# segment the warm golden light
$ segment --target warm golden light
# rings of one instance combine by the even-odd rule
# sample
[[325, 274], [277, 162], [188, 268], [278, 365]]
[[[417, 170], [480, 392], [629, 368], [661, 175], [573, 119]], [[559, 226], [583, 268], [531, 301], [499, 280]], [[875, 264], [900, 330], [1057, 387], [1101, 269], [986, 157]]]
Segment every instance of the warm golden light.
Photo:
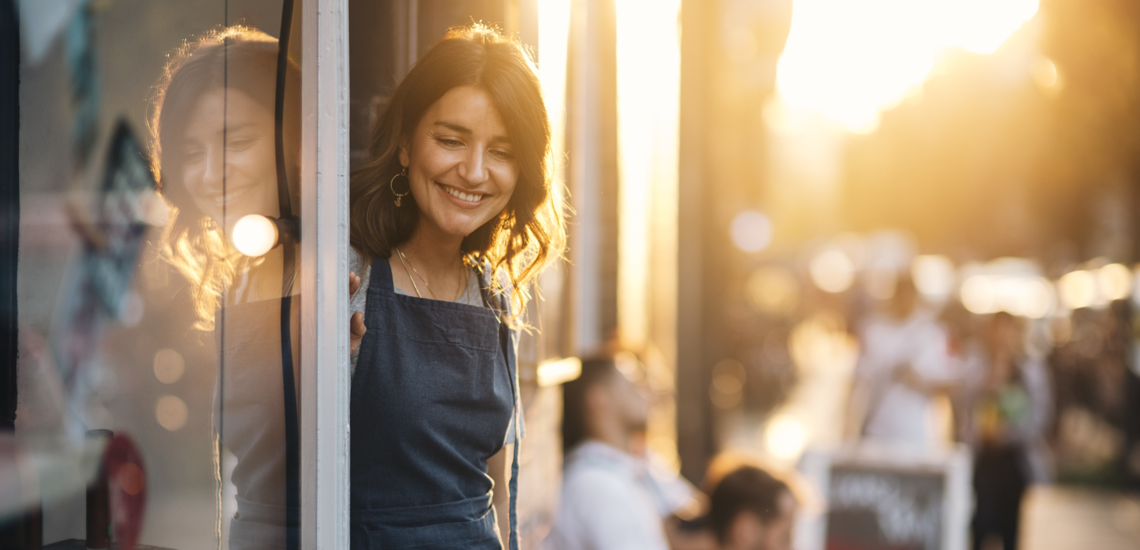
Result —
[[1003, 311], [1019, 316], [1037, 319], [1047, 316], [1054, 308], [1054, 290], [1051, 284], [1039, 276], [1019, 275], [992, 275], [978, 274], [967, 277], [960, 290], [960, 297], [965, 308], [973, 314], [987, 314]]
[[784, 415], [776, 417], [769, 421], [765, 430], [764, 438], [767, 450], [776, 458], [780, 460], [793, 460], [801, 454], [807, 442], [807, 434], [803, 425], [797, 419]]
[[947, 257], [938, 255], [924, 255], [916, 257], [912, 262], [911, 271], [915, 286], [919, 292], [928, 298], [935, 301], [942, 301], [949, 297], [953, 292], [956, 274], [953, 264]]
[[618, 163], [620, 184], [618, 188], [618, 317], [622, 344], [637, 350], [647, 344], [659, 312], [653, 294], [673, 284], [662, 275], [667, 271], [660, 266], [674, 265], [677, 245], [676, 216], [680, 97], [680, 49], [678, 27], [679, 0], [617, 0], [614, 5], [616, 18], [617, 104]]
[[1057, 68], [1053, 61], [1042, 56], [1037, 62], [1033, 70], [1033, 79], [1043, 88], [1052, 88], [1057, 86], [1059, 82], [1059, 73]]
[[278, 234], [277, 228], [273, 221], [263, 215], [251, 214], [240, 219], [233, 228], [233, 244], [241, 253], [251, 257], [258, 257], [267, 253], [277, 244]]
[[772, 240], [773, 232], [773, 227], [768, 217], [759, 212], [749, 210], [738, 214], [733, 220], [730, 227], [731, 238], [734, 244], [741, 250], [748, 253], [758, 252], [764, 250]]
[[768, 314], [782, 316], [791, 314], [796, 308], [799, 302], [799, 283], [792, 272], [788, 269], [776, 266], [758, 268], [749, 275], [746, 284], [746, 292], [751, 304], [761, 311]]
[[960, 290], [960, 296], [963, 306], [973, 314], [989, 314], [997, 311], [995, 291], [988, 276], [980, 275], [974, 275], [965, 280]]
[[838, 293], [847, 290], [853, 284], [855, 273], [855, 267], [849, 257], [840, 250], [829, 248], [816, 255], [810, 263], [809, 270], [813, 282], [822, 290], [832, 293]]
[[1097, 273], [1097, 280], [1101, 296], [1108, 301], [1125, 299], [1130, 295], [1132, 282], [1132, 273], [1127, 267], [1121, 264], [1116, 263], [1103, 266]]
[[547, 361], [540, 364], [537, 368], [537, 381], [539, 386], [544, 387], [555, 386], [578, 378], [581, 374], [581, 360], [575, 357], [571, 357], [562, 359]]
[[1061, 299], [1068, 308], [1073, 309], [1088, 307], [1095, 304], [1097, 300], [1097, 282], [1096, 277], [1092, 272], [1084, 270], [1077, 270], [1064, 275], [1058, 282]]
[[868, 133], [878, 126], [879, 113], [898, 104], [930, 75], [939, 56], [947, 49], [960, 48], [980, 54], [991, 53], [1038, 11], [1038, 0], [937, 0], [922, 2], [903, 0], [794, 0], [792, 27], [778, 66], [777, 89], [782, 100], [793, 108], [820, 113], [855, 133]]

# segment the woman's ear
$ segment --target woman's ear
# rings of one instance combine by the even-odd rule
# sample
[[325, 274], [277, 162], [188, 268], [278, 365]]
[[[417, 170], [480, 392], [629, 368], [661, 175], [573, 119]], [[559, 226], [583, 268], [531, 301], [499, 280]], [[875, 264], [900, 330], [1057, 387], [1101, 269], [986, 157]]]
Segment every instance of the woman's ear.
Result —
[[406, 169], [410, 164], [410, 155], [409, 150], [408, 143], [407, 139], [401, 139], [399, 146], [399, 160], [402, 166]]

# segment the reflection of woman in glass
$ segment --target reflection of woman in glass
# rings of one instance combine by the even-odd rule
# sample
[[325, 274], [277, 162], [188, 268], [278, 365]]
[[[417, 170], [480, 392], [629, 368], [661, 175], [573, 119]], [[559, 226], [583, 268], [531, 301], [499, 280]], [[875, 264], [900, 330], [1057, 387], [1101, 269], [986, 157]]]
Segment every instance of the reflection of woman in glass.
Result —
[[518, 429], [515, 360], [516, 312], [521, 311], [525, 288], [551, 255], [560, 254], [564, 235], [557, 199], [547, 175], [550, 132], [536, 72], [520, 45], [482, 26], [452, 31], [416, 64], [396, 90], [374, 129], [371, 146], [372, 161], [353, 174], [351, 188], [351, 250], [352, 278], [352, 312], [354, 363], [351, 399], [352, 548], [499, 548], [503, 509], [510, 492], [502, 490]]
[[[259, 31], [245, 27], [229, 27], [189, 42], [173, 56], [157, 89], [152, 125], [154, 155], [162, 193], [174, 209], [164, 239], [164, 254], [187, 279], [197, 316], [197, 328], [214, 331], [219, 353], [216, 425], [222, 443], [239, 459], [230, 478], [237, 490], [238, 511], [230, 524], [230, 548], [285, 548], [285, 402], [281, 355], [280, 312], [283, 283], [281, 247], [258, 259], [249, 259], [237, 252], [228, 238], [236, 221], [248, 214], [279, 215], [274, 119], [277, 40]], [[299, 72], [291, 63], [287, 73], [283, 129], [286, 170], [296, 205]], [[300, 308], [293, 307], [293, 332], [297, 331], [295, 312]]]

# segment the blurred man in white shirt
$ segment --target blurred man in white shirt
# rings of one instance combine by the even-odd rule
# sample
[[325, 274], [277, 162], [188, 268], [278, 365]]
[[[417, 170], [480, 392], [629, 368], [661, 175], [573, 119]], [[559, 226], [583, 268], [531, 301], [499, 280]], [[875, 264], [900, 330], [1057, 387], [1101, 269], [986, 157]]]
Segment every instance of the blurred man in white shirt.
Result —
[[635, 439], [645, 431], [652, 398], [639, 373], [640, 366], [631, 354], [583, 360], [581, 377], [565, 385], [563, 439], [567, 450], [560, 507], [549, 545], [559, 550], [668, 550], [663, 520], [683, 498], [677, 498], [678, 488], [689, 486], [682, 479], [663, 477], [652, 468], [645, 456], [631, 451]]

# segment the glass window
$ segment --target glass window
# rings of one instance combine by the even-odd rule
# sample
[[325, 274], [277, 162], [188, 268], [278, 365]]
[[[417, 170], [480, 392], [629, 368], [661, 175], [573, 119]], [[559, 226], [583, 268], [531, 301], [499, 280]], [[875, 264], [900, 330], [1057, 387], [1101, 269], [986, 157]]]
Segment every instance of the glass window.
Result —
[[[294, 548], [299, 520], [299, 455], [300, 289], [300, 18], [283, 17], [282, 0], [204, 0], [190, 3], [120, 0], [113, 2], [21, 2], [19, 260], [16, 266], [19, 357], [14, 447], [25, 465], [20, 492], [6, 492], [0, 521], [34, 523], [37, 509], [45, 545], [78, 539], [95, 548], [113, 518], [112, 537], [162, 548]], [[292, 27], [287, 57], [280, 55], [279, 38]], [[105, 477], [105, 493], [92, 494], [89, 485]], [[111, 515], [91, 518], [101, 508]]]

